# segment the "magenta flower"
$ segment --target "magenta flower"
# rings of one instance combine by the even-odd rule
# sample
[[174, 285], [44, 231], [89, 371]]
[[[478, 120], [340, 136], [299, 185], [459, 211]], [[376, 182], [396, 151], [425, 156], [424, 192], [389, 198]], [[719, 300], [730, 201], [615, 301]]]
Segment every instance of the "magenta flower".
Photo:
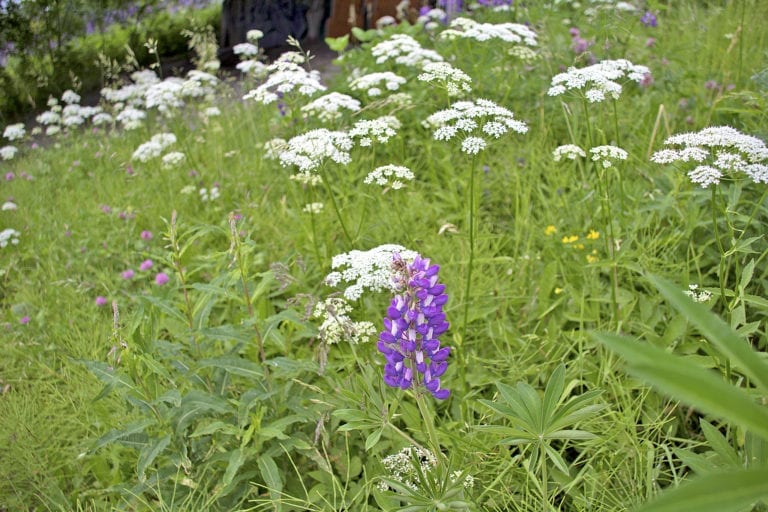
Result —
[[140, 235], [141, 239], [147, 241], [152, 240], [153, 236], [153, 234], [151, 231], [147, 230], [143, 230]]
[[101, 307], [105, 306], [108, 302], [106, 297], [102, 296], [98, 296], [95, 298], [95, 302], [96, 306]]
[[135, 273], [132, 269], [127, 269], [129, 270], [126, 270], [121, 273], [121, 277], [126, 280], [130, 280], [134, 277]]
[[148, 259], [142, 262], [139, 267], [141, 271], [146, 271], [152, 268], [153, 264], [152, 260]]
[[157, 274], [155, 278], [155, 282], [156, 284], [161, 286], [167, 283], [170, 279], [168, 275], [162, 272], [161, 272]]
[[25, 315], [19, 319], [19, 322], [23, 325], [25, 325], [31, 321], [30, 317]]
[[15, 174], [13, 172], [9, 172], [5, 174], [5, 179], [6, 181], [10, 181], [14, 179], [15, 178]]

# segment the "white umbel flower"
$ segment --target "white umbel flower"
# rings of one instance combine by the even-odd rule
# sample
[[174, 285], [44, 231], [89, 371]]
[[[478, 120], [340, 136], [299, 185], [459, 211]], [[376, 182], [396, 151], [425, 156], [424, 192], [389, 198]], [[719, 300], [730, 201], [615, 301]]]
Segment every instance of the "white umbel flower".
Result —
[[0, 232], [0, 248], [4, 248], [10, 245], [18, 245], [20, 233], [12, 228], [7, 228]]
[[371, 49], [371, 53], [375, 59], [377, 64], [381, 64], [392, 61], [396, 64], [421, 68], [426, 62], [437, 62], [445, 60], [441, 55], [434, 51], [423, 48], [415, 39], [410, 36], [403, 34], [395, 34], [388, 39], [377, 44]]
[[6, 126], [4, 130], [3, 135], [6, 139], [12, 142], [23, 138], [26, 134], [25, 127], [23, 123], [19, 123]]
[[376, 97], [381, 96], [387, 91], [397, 91], [401, 86], [406, 84], [406, 79], [392, 72], [377, 72], [364, 75], [354, 79], [350, 83], [350, 88], [354, 91], [364, 91], [370, 97]]
[[471, 77], [459, 69], [446, 62], [429, 62], [424, 64], [423, 71], [417, 78], [421, 81], [429, 83], [434, 83], [447, 91], [449, 96], [460, 96], [471, 91]]
[[411, 261], [419, 254], [395, 244], [387, 244], [365, 251], [355, 250], [334, 256], [331, 263], [332, 272], [325, 279], [326, 284], [330, 286], [337, 286], [342, 283], [352, 283], [342, 292], [348, 300], [357, 300], [367, 290], [376, 292], [386, 290], [395, 291], [395, 284], [392, 278], [394, 274], [392, 269], [393, 255], [397, 252], [404, 260]]
[[14, 158], [18, 152], [18, 148], [11, 145], [7, 145], [0, 148], [0, 157], [4, 160], [10, 160]]
[[604, 168], [608, 168], [612, 166], [614, 162], [627, 160], [628, 155], [626, 151], [616, 146], [608, 145], [604, 145], [590, 148], [591, 157], [592, 161], [600, 162]]
[[307, 71], [298, 64], [286, 59], [277, 61], [266, 67], [270, 74], [265, 82], [247, 93], [242, 99], [249, 100], [251, 99], [263, 104], [269, 104], [277, 101], [280, 94], [298, 94], [302, 96], [311, 96], [318, 92], [326, 91], [326, 87], [321, 84], [319, 71]]
[[608, 97], [618, 100], [622, 91], [622, 87], [617, 81], [622, 80], [629, 80], [639, 84], [648, 75], [650, 75], [650, 70], [646, 66], [636, 65], [625, 59], [608, 60], [583, 68], [570, 67], [566, 72], [555, 75], [552, 79], [550, 88], [548, 92], [548, 96], [558, 96], [573, 90], [582, 91], [589, 102], [602, 102]]
[[415, 177], [412, 171], [407, 167], [390, 164], [378, 167], [369, 173], [364, 180], [364, 184], [376, 184], [383, 187], [388, 187], [394, 190], [398, 190], [404, 186], [403, 181], [412, 181]]
[[170, 133], [160, 133], [153, 136], [149, 141], [142, 144], [135, 150], [132, 156], [132, 160], [137, 160], [142, 162], [146, 162], [152, 159], [159, 157], [165, 149], [176, 142], [176, 138], [174, 134]]
[[318, 330], [320, 338], [327, 344], [337, 344], [343, 341], [353, 344], [365, 343], [377, 334], [377, 329], [373, 323], [367, 321], [355, 322], [349, 316], [353, 309], [345, 299], [340, 297], [332, 297], [317, 303], [314, 308], [312, 317], [323, 320]]
[[361, 106], [360, 102], [350, 96], [336, 92], [332, 92], [314, 100], [300, 109], [307, 114], [315, 116], [322, 121], [332, 121], [341, 117], [343, 110], [347, 110], [351, 112], [356, 112], [360, 110]]
[[586, 154], [582, 148], [576, 145], [572, 144], [568, 144], [566, 145], [562, 145], [556, 148], [553, 152], [553, 158], [555, 162], [559, 162], [564, 158], [571, 160], [575, 160], [580, 157], [585, 159]]
[[310, 174], [315, 171], [327, 160], [343, 165], [349, 164], [351, 160], [349, 153], [353, 145], [352, 139], [347, 133], [339, 131], [331, 131], [323, 128], [310, 131], [292, 138], [286, 143], [287, 147], [278, 154], [281, 165], [285, 167], [294, 166], [298, 167], [299, 171], [304, 174]]
[[525, 25], [514, 23], [502, 23], [498, 24], [480, 23], [465, 17], [460, 17], [452, 20], [449, 29], [441, 33], [442, 38], [450, 39], [461, 38], [470, 39], [481, 42], [493, 40], [497, 40], [518, 45], [522, 44], [531, 47], [538, 46], [537, 35], [532, 29]]
[[358, 140], [358, 144], [362, 147], [372, 146], [373, 142], [386, 143], [392, 137], [396, 135], [396, 130], [400, 128], [400, 123], [395, 116], [383, 116], [378, 118], [370, 120], [361, 120], [356, 122], [348, 132], [351, 137]]
[[168, 169], [176, 167], [183, 163], [186, 157], [184, 153], [180, 152], [170, 152], [162, 157], [162, 164], [164, 168]]

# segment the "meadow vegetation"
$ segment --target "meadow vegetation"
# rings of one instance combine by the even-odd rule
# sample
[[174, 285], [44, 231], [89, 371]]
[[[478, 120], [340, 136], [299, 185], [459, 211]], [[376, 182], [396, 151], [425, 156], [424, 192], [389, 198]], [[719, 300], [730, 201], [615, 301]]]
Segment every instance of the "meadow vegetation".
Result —
[[211, 30], [188, 31], [197, 69], [185, 76], [163, 79], [144, 69], [107, 85], [99, 106], [83, 106], [74, 90], [53, 98], [34, 124], [5, 126], [0, 178], [0, 510], [215, 510], [754, 511], [768, 510], [767, 224], [768, 218], [768, 4], [760, 0], [494, 3], [459, 12], [432, 11], [415, 25], [403, 21], [356, 34], [363, 42], [328, 41], [340, 54], [337, 74], [321, 75], [301, 47], [270, 64], [261, 60], [257, 33], [235, 51], [242, 58], [239, 88], [218, 76]]

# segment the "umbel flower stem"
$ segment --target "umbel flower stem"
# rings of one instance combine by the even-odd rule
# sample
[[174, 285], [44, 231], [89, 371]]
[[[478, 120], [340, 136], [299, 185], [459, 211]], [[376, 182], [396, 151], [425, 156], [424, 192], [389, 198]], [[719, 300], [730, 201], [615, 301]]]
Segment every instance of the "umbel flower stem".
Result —
[[[469, 250], [469, 255], [464, 295], [464, 307], [462, 328], [461, 335], [461, 342], [465, 344], [468, 324], [468, 320], [469, 308], [471, 300], [471, 289], [475, 250], [476, 249], [477, 209], [478, 208], [475, 189], [476, 173], [475, 157], [473, 155], [470, 165], [470, 170], [468, 212]], [[463, 369], [463, 364], [459, 366]]]
[[725, 291], [725, 282], [727, 278], [726, 273], [726, 257], [724, 247], [721, 240], [717, 218], [717, 193], [718, 187], [713, 186], [711, 193], [711, 201], [712, 219], [714, 234], [717, 246], [720, 253], [720, 259], [718, 267], [718, 276], [720, 291], [720, 296], [722, 304], [726, 313], [730, 312], [730, 308]]
[[342, 217], [334, 194], [328, 179], [328, 174], [323, 166], [321, 173], [322, 175], [322, 180], [324, 184], [331, 201], [334, 211], [335, 212], [343, 233], [350, 248], [353, 244], [353, 239], [350, 234], [344, 222]]

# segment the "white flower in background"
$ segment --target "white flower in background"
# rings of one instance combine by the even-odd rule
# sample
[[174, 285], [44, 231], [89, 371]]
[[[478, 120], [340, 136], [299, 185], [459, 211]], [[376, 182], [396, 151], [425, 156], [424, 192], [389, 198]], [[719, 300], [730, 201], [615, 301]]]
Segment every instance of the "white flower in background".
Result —
[[20, 233], [14, 229], [8, 228], [0, 232], [0, 248], [4, 248], [9, 245], [18, 245]]
[[40, 124], [45, 125], [53, 125], [61, 123], [61, 116], [59, 113], [55, 112], [49, 110], [42, 113], [36, 117], [36, 121]]
[[85, 120], [84, 118], [78, 115], [71, 115], [69, 116], [65, 116], [62, 120], [62, 124], [66, 127], [80, 126], [80, 125], [84, 124]]
[[237, 69], [243, 73], [258, 78], [260, 78], [264, 76], [268, 73], [267, 66], [261, 62], [253, 59], [249, 60], [240, 61], [236, 66]]
[[297, 93], [303, 96], [311, 96], [318, 92], [326, 91], [326, 87], [320, 83], [320, 75], [318, 71], [306, 71], [303, 67], [287, 59], [278, 60], [266, 68], [270, 74], [265, 82], [242, 97], [246, 100], [252, 99], [263, 104], [269, 104], [278, 100], [279, 94], [283, 95]]
[[625, 59], [608, 60], [583, 68], [570, 67], [566, 72], [555, 75], [552, 79], [550, 88], [548, 92], [548, 96], [558, 96], [573, 90], [584, 91], [583, 93], [589, 102], [602, 102], [608, 97], [618, 100], [622, 91], [622, 87], [617, 81], [623, 79], [640, 83], [646, 76], [650, 76], [650, 70], [646, 66], [636, 65]]
[[93, 116], [92, 121], [93, 125], [98, 126], [104, 124], [111, 124], [114, 122], [113, 118], [110, 114], [102, 112]]
[[628, 155], [626, 151], [618, 147], [610, 145], [604, 145], [590, 148], [591, 157], [592, 161], [600, 162], [604, 168], [608, 168], [612, 166], [614, 162], [627, 160]]
[[321, 213], [324, 207], [324, 204], [320, 202], [315, 202], [313, 203], [309, 203], [304, 206], [302, 210], [305, 213], [313, 214], [317, 214]]
[[288, 143], [285, 139], [279, 138], [274, 138], [270, 140], [265, 142], [263, 146], [264, 152], [264, 158], [271, 160], [277, 160], [281, 152], [288, 149]]
[[211, 107], [207, 107], [203, 112], [205, 117], [207, 118], [212, 117], [216, 117], [221, 116], [221, 110], [217, 107], [213, 106]]
[[571, 160], [575, 160], [578, 158], [585, 158], [586, 154], [584, 150], [580, 147], [576, 145], [572, 144], [567, 144], [557, 147], [553, 152], [553, 158], [555, 162], [558, 162], [565, 158]]
[[430, 83], [434, 83], [442, 88], [447, 90], [449, 96], [459, 96], [465, 93], [471, 92], [471, 83], [472, 79], [466, 73], [446, 62], [429, 62], [424, 64], [422, 73], [417, 76], [418, 80]]
[[187, 185], [180, 190], [179, 193], [183, 195], [190, 195], [196, 192], [198, 188], [194, 185]]
[[185, 81], [182, 84], [179, 92], [182, 97], [190, 97], [199, 98], [207, 95], [211, 95], [215, 93], [216, 89], [220, 82], [216, 76], [206, 72], [198, 70], [190, 70]]
[[26, 134], [25, 127], [23, 123], [17, 123], [5, 127], [3, 135], [7, 140], [11, 141], [15, 141], [23, 138]]
[[530, 47], [538, 46], [537, 35], [532, 29], [525, 25], [514, 23], [501, 23], [497, 24], [483, 23], [479, 23], [466, 17], [459, 17], [451, 21], [449, 29], [441, 33], [442, 38], [450, 39], [461, 38], [470, 39], [481, 42], [493, 40], [498, 40], [519, 45], [526, 45]]
[[686, 163], [691, 161], [700, 164], [687, 173], [691, 181], [705, 188], [713, 184], [718, 184], [723, 177], [727, 175], [734, 177], [744, 174], [756, 183], [768, 183], [768, 148], [764, 141], [756, 137], [744, 134], [731, 127], [725, 126], [707, 127], [700, 131], [674, 135], [665, 140], [665, 145], [678, 147], [669, 148], [658, 151], [651, 156], [651, 161], [662, 164], [678, 162]]
[[246, 32], [246, 40], [251, 43], [253, 44], [257, 44], [258, 40], [264, 37], [264, 36], [263, 32], [257, 29], [252, 29]]
[[118, 113], [115, 120], [122, 124], [123, 128], [127, 130], [132, 130], [141, 127], [146, 116], [146, 112], [133, 107], [128, 106]]
[[142, 144], [135, 150], [132, 156], [132, 160], [137, 160], [142, 162], [146, 162], [152, 159], [159, 157], [165, 149], [176, 142], [176, 138], [174, 134], [170, 133], [160, 133], [153, 136], [149, 141]]
[[68, 105], [80, 103], [81, 98], [78, 94], [71, 90], [66, 90], [62, 95], [61, 100]]
[[392, 279], [393, 273], [392, 266], [394, 253], [398, 253], [404, 260], [412, 261], [418, 254], [401, 246], [393, 244], [385, 244], [367, 251], [354, 250], [349, 252], [337, 255], [332, 258], [331, 268], [335, 270], [326, 276], [325, 281], [328, 286], [336, 286], [342, 283], [353, 283], [343, 291], [343, 296], [350, 300], [357, 300], [366, 289], [375, 292], [384, 290], [395, 291], [395, 284]]
[[483, 136], [492, 136], [495, 140], [510, 131], [523, 134], [529, 130], [526, 124], [515, 119], [512, 112], [489, 100], [480, 99], [475, 101], [460, 101], [455, 103], [448, 109], [439, 111], [429, 116], [423, 123], [426, 127], [434, 129], [433, 136], [436, 140], [450, 140], [456, 137], [469, 141], [462, 143], [462, 151], [469, 154], [475, 154], [485, 148], [487, 144]]
[[162, 157], [162, 162], [163, 168], [167, 169], [176, 167], [183, 163], [186, 157], [184, 153], [180, 152], [170, 152]]
[[51, 136], [58, 134], [61, 130], [61, 127], [58, 125], [51, 125], [46, 128], [46, 135]]
[[16, 204], [11, 201], [7, 201], [2, 204], [2, 207], [0, 207], [0, 211], [14, 211], [18, 208]]
[[369, 173], [364, 180], [365, 185], [374, 183], [383, 187], [388, 187], [394, 190], [398, 190], [404, 186], [403, 181], [412, 181], [415, 177], [411, 170], [406, 167], [389, 164], [387, 165], [378, 167]]
[[4, 160], [10, 160], [14, 158], [18, 152], [18, 148], [14, 146], [10, 145], [6, 145], [0, 149], [0, 157]]
[[397, 20], [392, 16], [387, 15], [379, 18], [375, 23], [376, 29], [380, 30], [386, 27], [393, 26], [397, 25]]
[[392, 72], [379, 72], [367, 74], [354, 79], [350, 81], [350, 89], [357, 91], [364, 91], [368, 96], [373, 97], [381, 96], [386, 91], [397, 91], [401, 86], [406, 84], [406, 79]]
[[438, 8], [434, 8], [429, 10], [424, 14], [417, 18], [417, 23], [425, 25], [425, 28], [431, 29], [433, 24], [436, 27], [446, 23], [449, 17], [447, 13], [442, 9]]
[[371, 49], [371, 53], [376, 60], [376, 64], [382, 64], [389, 61], [392, 61], [397, 64], [413, 67], [421, 67], [428, 62], [437, 62], [445, 60], [440, 54], [432, 50], [424, 49], [413, 37], [403, 34], [395, 34], [388, 39], [377, 44]]
[[348, 152], [352, 149], [353, 141], [347, 133], [339, 131], [331, 131], [323, 128], [310, 131], [301, 135], [296, 136], [287, 141], [287, 148], [278, 154], [282, 167], [296, 166], [302, 174], [310, 174], [318, 169], [325, 161], [329, 160], [342, 165], [350, 164], [351, 158]]
[[713, 294], [709, 291], [703, 289], [699, 290], [699, 286], [696, 284], [691, 284], [688, 289], [682, 292], [687, 295], [695, 302], [703, 303], [704, 302], [708, 302], [711, 298]]
[[220, 191], [218, 187], [215, 186], [209, 189], [205, 188], [201, 188], [199, 191], [201, 201], [205, 202], [214, 201], [220, 197]]
[[360, 102], [350, 96], [336, 92], [332, 92], [314, 100], [300, 109], [307, 114], [317, 116], [320, 121], [332, 121], [338, 119], [342, 114], [342, 110], [347, 110], [351, 112], [356, 112], [360, 110], [361, 106]]
[[234, 54], [243, 57], [248, 58], [257, 56], [259, 53], [259, 47], [251, 43], [245, 42], [247, 43], [241, 43], [233, 46], [233, 50]]
[[327, 344], [337, 344], [344, 341], [354, 344], [367, 342], [379, 332], [376, 326], [371, 322], [366, 321], [356, 322], [351, 319], [349, 315], [353, 309], [345, 299], [338, 297], [332, 297], [318, 303], [314, 306], [312, 317], [323, 321], [318, 329], [320, 338]]
[[181, 98], [181, 91], [184, 81], [177, 77], [171, 77], [152, 85], [146, 90], [145, 97], [145, 104], [148, 109], [155, 108], [164, 114], [168, 114], [173, 110], [183, 106], [184, 102]]
[[47, 106], [50, 108], [54, 107], [58, 105], [58, 99], [52, 96], [49, 96], [49, 98], [47, 101]]
[[357, 121], [349, 131], [349, 135], [355, 139], [359, 139], [358, 143], [362, 147], [367, 147], [372, 145], [374, 141], [382, 143], [386, 143], [392, 137], [396, 135], [397, 131], [400, 127], [400, 123], [395, 116], [383, 116], [378, 118], [370, 120], [363, 120]]
[[[430, 451], [419, 447], [409, 446], [404, 448], [396, 454], [385, 457], [382, 461], [383, 465], [393, 479], [398, 481], [403, 485], [413, 490], [418, 490], [417, 482], [419, 481], [418, 473], [414, 465], [414, 455], [420, 462], [420, 469], [422, 474], [431, 472], [437, 465], [437, 460], [434, 454]], [[380, 486], [380, 490], [387, 490], [386, 483], [382, 482]]]

